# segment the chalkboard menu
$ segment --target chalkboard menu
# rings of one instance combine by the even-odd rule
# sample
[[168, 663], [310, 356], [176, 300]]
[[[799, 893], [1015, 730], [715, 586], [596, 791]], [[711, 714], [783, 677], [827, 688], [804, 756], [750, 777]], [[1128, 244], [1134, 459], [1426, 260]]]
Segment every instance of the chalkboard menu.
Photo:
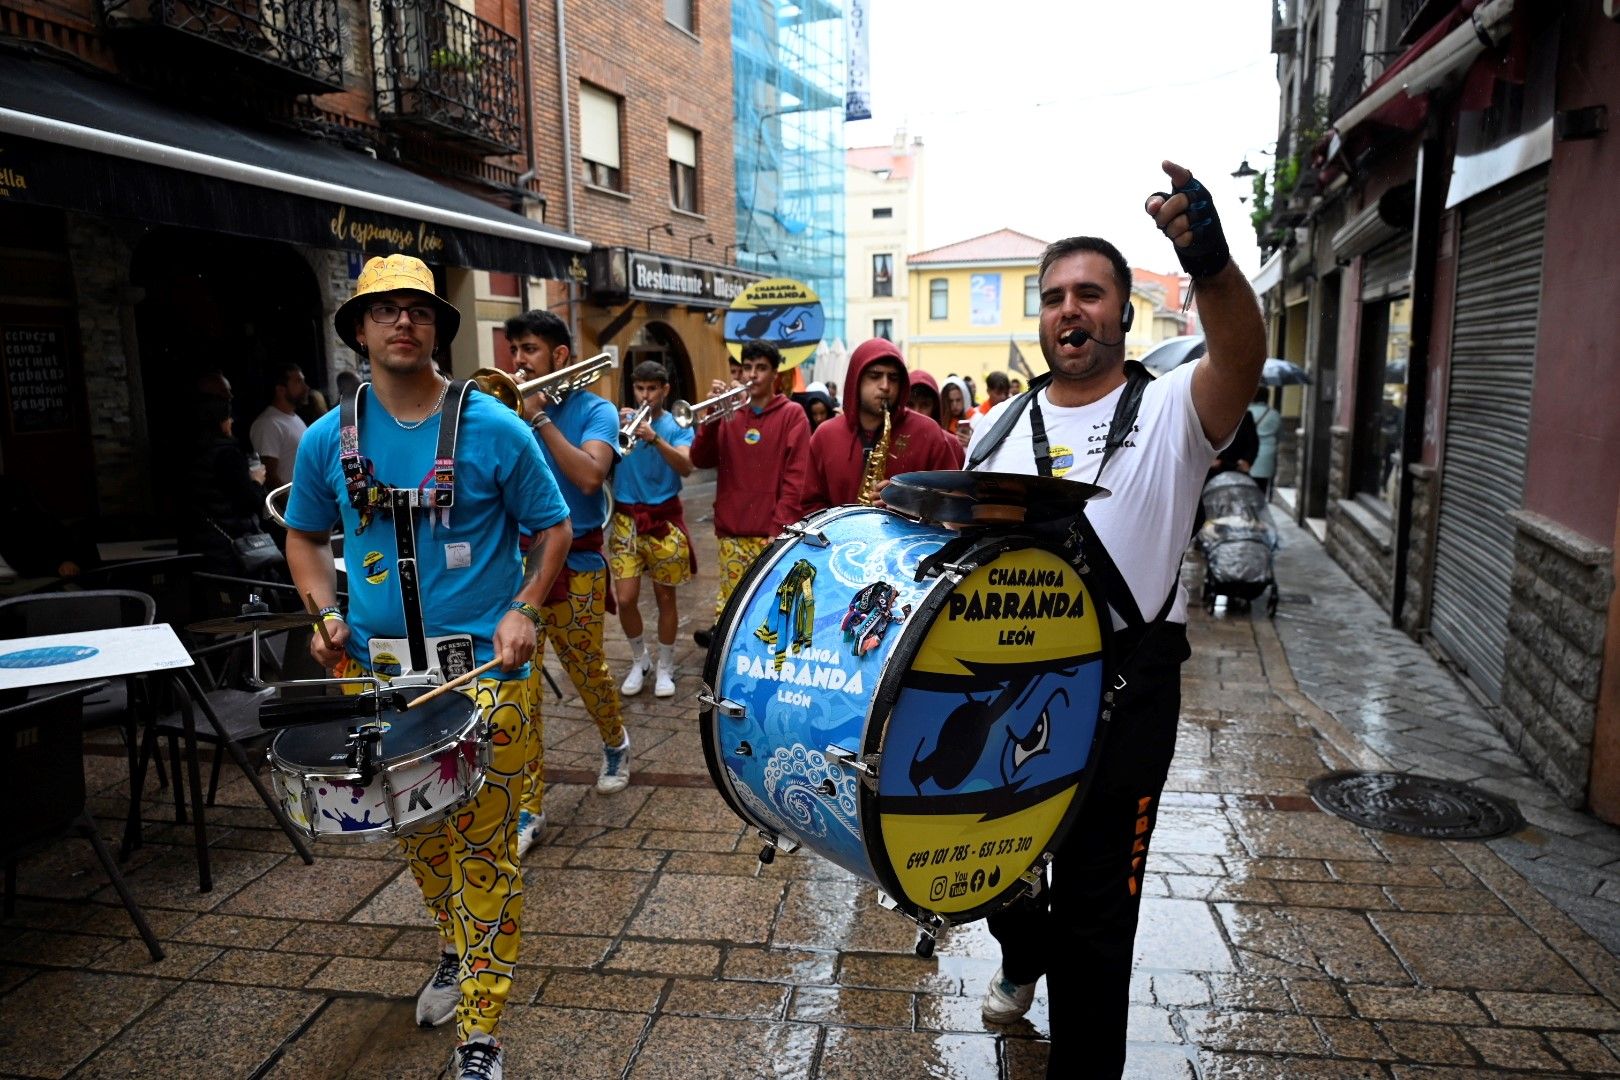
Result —
[[0, 334], [0, 357], [4, 364], [10, 428], [14, 434], [34, 434], [70, 428], [72, 419], [69, 394], [69, 369], [63, 330], [58, 326], [33, 326], [10, 324]]

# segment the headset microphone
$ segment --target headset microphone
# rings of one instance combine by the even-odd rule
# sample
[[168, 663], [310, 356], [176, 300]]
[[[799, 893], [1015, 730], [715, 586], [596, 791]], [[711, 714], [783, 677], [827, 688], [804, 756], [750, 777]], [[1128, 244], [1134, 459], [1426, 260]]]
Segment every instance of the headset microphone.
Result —
[[1058, 337], [1059, 343], [1077, 348], [1084, 345], [1088, 341], [1094, 341], [1106, 347], [1118, 347], [1124, 343], [1124, 338], [1114, 341], [1109, 341], [1091, 334], [1083, 329], [1076, 328]]

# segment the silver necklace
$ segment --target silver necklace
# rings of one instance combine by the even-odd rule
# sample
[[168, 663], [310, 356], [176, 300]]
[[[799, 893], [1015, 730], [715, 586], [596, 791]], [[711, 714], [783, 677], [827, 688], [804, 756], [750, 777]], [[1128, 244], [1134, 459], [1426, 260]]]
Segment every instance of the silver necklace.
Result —
[[404, 430], [415, 430], [438, 413], [442, 407], [449, 385], [449, 381], [440, 376], [441, 388], [439, 396], [432, 409], [422, 417], [414, 421], [401, 421], [391, 416], [397, 426]]

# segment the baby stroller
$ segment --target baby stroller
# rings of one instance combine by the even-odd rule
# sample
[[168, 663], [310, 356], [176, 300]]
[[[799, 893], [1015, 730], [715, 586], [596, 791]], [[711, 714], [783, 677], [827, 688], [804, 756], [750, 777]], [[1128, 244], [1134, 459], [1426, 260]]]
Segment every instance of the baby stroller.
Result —
[[1195, 538], [1206, 564], [1201, 598], [1206, 611], [1213, 611], [1220, 596], [1246, 604], [1267, 593], [1267, 617], [1274, 617], [1279, 596], [1273, 571], [1273, 553], [1278, 546], [1278, 534], [1270, 518], [1265, 495], [1251, 478], [1239, 471], [1223, 471], [1207, 481], [1202, 496], [1206, 518]]

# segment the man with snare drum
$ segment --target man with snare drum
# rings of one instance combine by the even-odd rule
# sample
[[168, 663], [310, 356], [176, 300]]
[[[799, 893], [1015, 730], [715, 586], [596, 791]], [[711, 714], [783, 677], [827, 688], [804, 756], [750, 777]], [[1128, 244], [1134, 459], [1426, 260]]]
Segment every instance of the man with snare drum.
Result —
[[1267, 347], [1256, 297], [1231, 258], [1210, 195], [1185, 168], [1167, 161], [1163, 165], [1174, 191], [1150, 196], [1144, 209], [1170, 240], [1196, 287], [1208, 355], [1157, 380], [1124, 359], [1124, 340], [1130, 324], [1130, 269], [1116, 247], [1095, 237], [1073, 237], [1048, 246], [1039, 270], [1039, 340], [1051, 373], [978, 420], [968, 450], [968, 469], [1066, 477], [1107, 487], [1112, 496], [1087, 504], [1088, 557], [1102, 578], [1114, 624], [1115, 681], [1109, 730], [1087, 800], [1052, 864], [1052, 883], [989, 917], [1004, 957], [981, 1005], [987, 1022], [1009, 1023], [1029, 1010], [1039, 976], [1047, 975], [1052, 1039], [1048, 1076], [1119, 1077], [1124, 1067], [1129, 982], [1145, 860], [1174, 746], [1180, 699], [1180, 665], [1190, 654], [1186, 634], [1187, 599], [1178, 575], [1209, 461], [1230, 440], [1254, 392]]
[[[352, 297], [334, 316], [338, 335], [371, 363], [374, 380], [314, 423], [300, 444], [288, 508], [287, 561], [300, 591], [314, 594], [330, 641], [311, 640], [314, 659], [338, 676], [458, 674], [495, 658], [500, 670], [477, 683], [475, 697], [493, 728], [489, 766], [477, 798], [438, 825], [412, 834], [401, 841], [442, 943], [438, 966], [417, 1000], [417, 1021], [428, 1027], [456, 1018], [459, 1043], [451, 1058], [451, 1077], [499, 1080], [503, 1064], [495, 1032], [511, 985], [519, 947], [523, 883], [514, 852], [518, 800], [536, 732], [529, 715], [527, 678], [544, 597], [562, 567], [572, 534], [566, 505], [528, 430], [507, 405], [441, 375], [435, 363], [457, 334], [460, 312], [434, 292], [430, 269], [417, 258], [395, 255], [367, 261]], [[350, 572], [349, 612], [339, 613], [329, 532], [341, 520]], [[538, 540], [527, 577], [517, 548], [520, 528]]]

